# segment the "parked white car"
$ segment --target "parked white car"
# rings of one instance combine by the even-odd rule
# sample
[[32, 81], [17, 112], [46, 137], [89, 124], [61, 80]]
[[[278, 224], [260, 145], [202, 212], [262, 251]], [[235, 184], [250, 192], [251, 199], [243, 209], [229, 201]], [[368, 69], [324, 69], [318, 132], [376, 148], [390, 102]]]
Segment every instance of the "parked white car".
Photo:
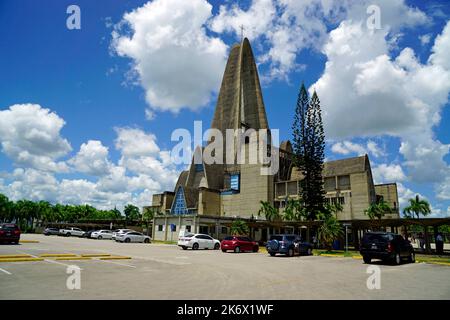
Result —
[[60, 235], [69, 237], [70, 236], [76, 236], [81, 237], [83, 236], [85, 232], [79, 228], [73, 227], [69, 228], [61, 229], [59, 231]]
[[184, 236], [180, 237], [178, 241], [178, 245], [185, 250], [188, 248], [192, 248], [193, 250], [202, 249], [212, 249], [216, 250], [220, 249], [220, 241], [211, 237], [211, 236], [204, 234], [185, 234]]
[[94, 238], [99, 240], [106, 239], [112, 239], [113, 233], [111, 230], [99, 230], [91, 233], [91, 238]]
[[123, 234], [127, 232], [133, 231], [135, 230], [127, 229], [119, 229], [115, 230], [112, 234], [112, 239], [115, 240], [116, 240], [116, 236], [119, 234]]
[[150, 243], [151, 238], [148, 236], [136, 231], [128, 231], [130, 232], [116, 234], [116, 241], [121, 242], [129, 243], [131, 242]]

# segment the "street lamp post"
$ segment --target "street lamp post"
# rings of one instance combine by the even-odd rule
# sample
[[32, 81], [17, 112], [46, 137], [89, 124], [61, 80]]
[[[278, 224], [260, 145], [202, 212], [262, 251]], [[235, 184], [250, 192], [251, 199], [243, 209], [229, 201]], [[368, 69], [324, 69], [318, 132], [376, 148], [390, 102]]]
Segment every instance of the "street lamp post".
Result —
[[347, 255], [348, 253], [348, 227], [352, 225], [349, 223], [344, 223], [345, 229], [345, 251]]

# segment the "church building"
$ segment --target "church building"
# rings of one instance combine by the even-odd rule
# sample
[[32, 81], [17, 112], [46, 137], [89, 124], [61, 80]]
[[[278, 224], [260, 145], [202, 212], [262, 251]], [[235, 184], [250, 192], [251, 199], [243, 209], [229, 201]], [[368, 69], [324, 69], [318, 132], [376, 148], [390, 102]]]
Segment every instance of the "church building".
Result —
[[[209, 234], [220, 239], [229, 234], [231, 222], [237, 218], [247, 220], [252, 228], [252, 236], [257, 240], [265, 240], [275, 229], [268, 227], [264, 216], [258, 216], [262, 201], [266, 201], [282, 212], [289, 198], [297, 199], [300, 192], [302, 175], [292, 163], [292, 147], [289, 141], [280, 142], [279, 148], [271, 147], [270, 130], [265, 108], [256, 64], [249, 41], [245, 38], [241, 44], [234, 45], [229, 55], [222, 81], [211, 128], [219, 130], [223, 133], [225, 145], [228, 138], [225, 133], [226, 129], [241, 130], [268, 130], [269, 140], [253, 139], [246, 136], [242, 144], [245, 161], [229, 163], [225, 160], [229, 158], [236, 159], [239, 155], [236, 149], [224, 148], [223, 163], [207, 164], [204, 160], [194, 161], [194, 156], [188, 170], [181, 172], [173, 190], [153, 195], [152, 204], [144, 209], [150, 209], [157, 212], [153, 221], [152, 236], [153, 240], [176, 241], [180, 231]], [[342, 221], [363, 220], [368, 218], [363, 211], [378, 200], [383, 199], [394, 209], [393, 213], [385, 215], [384, 219], [399, 218], [397, 187], [395, 183], [378, 185], [374, 185], [369, 158], [365, 155], [325, 163], [323, 169], [324, 187], [327, 201], [341, 204], [343, 208], [342, 212], [337, 213], [337, 218]], [[260, 174], [268, 164], [251, 162], [251, 150], [260, 150], [262, 144], [270, 155], [276, 154], [279, 169], [272, 174]], [[299, 231], [285, 222], [282, 232], [293, 233]], [[196, 152], [206, 149], [202, 148]]]

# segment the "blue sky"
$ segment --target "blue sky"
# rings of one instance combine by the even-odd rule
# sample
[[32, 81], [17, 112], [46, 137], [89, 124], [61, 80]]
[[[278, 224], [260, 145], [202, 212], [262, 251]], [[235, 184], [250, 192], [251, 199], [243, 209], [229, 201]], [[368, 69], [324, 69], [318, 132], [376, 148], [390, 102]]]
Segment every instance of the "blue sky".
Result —
[[[290, 128], [299, 85], [303, 82], [318, 92], [325, 115], [327, 139], [326, 158], [332, 160], [369, 153], [376, 182], [398, 182], [401, 203], [418, 193], [430, 201], [436, 216], [450, 215], [450, 112], [448, 102], [450, 87], [450, 26], [450, 4], [445, 1], [418, 1], [312, 2], [258, 0], [234, 2], [197, 0], [188, 2], [178, 0], [156, 1], [11, 1], [0, 2], [0, 191], [13, 199], [28, 198], [68, 203], [89, 203], [101, 207], [122, 206], [129, 201], [138, 205], [149, 204], [152, 193], [172, 188], [180, 168], [170, 163], [167, 154], [175, 143], [170, 141], [171, 132], [177, 128], [193, 129], [193, 120], [203, 120], [205, 130], [210, 125], [225, 61], [230, 48], [240, 37], [239, 25], [244, 25], [244, 34], [250, 39], [258, 64], [267, 114], [271, 128], [278, 128], [282, 139], [290, 138]], [[67, 6], [77, 4], [81, 10], [81, 30], [70, 30], [66, 28]], [[369, 30], [366, 24], [369, 15], [366, 11], [370, 3], [380, 7], [381, 30]]]

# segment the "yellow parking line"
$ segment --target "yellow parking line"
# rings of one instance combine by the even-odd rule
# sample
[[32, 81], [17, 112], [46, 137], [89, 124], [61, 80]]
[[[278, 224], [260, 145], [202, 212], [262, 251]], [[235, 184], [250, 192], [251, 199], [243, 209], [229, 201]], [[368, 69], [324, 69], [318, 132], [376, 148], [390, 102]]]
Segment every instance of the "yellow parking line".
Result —
[[108, 254], [81, 254], [82, 257], [109, 257], [112, 255]]
[[362, 259], [362, 256], [352, 256], [353, 259]]
[[41, 261], [45, 260], [42, 258], [38, 258], [30, 257], [28, 258], [8, 258], [0, 259], [0, 263], [5, 262], [26, 262], [37, 261]]
[[27, 254], [15, 254], [11, 255], [0, 255], [0, 259], [17, 258], [23, 258], [32, 257], [31, 255]]
[[91, 257], [87, 257], [78, 256], [74, 257], [56, 257], [55, 260], [91, 260]]
[[19, 240], [19, 243], [40, 243], [40, 241], [36, 240]]
[[77, 255], [75, 254], [42, 254], [38, 256], [42, 257], [77, 257]]
[[331, 257], [344, 257], [344, 255], [340, 254], [320, 254], [320, 256]]
[[127, 259], [131, 259], [131, 257], [123, 256], [112, 256], [108, 257], [100, 257], [99, 260], [118, 260]]

